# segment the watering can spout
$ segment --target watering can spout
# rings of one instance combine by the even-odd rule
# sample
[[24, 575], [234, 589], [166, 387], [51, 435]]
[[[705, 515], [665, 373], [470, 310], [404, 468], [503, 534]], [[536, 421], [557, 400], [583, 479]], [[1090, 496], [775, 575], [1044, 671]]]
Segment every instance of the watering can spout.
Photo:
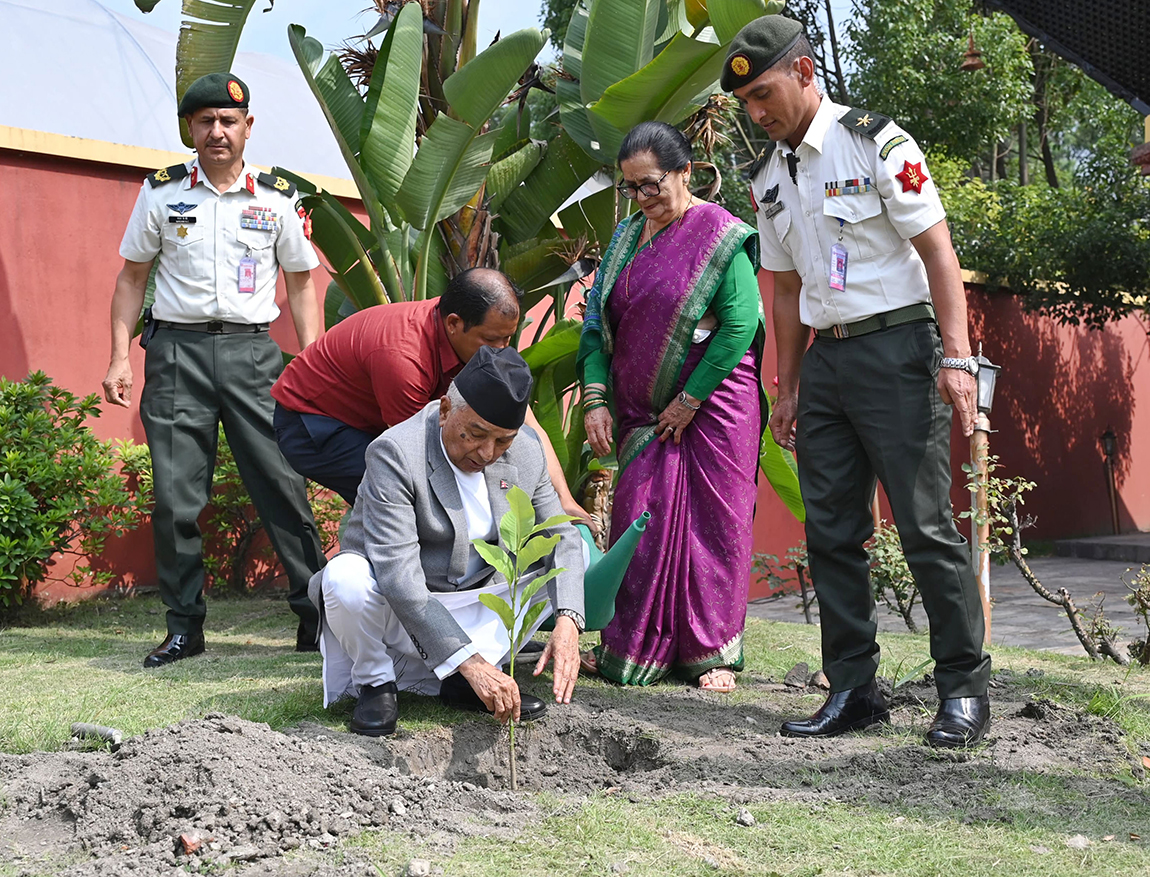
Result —
[[[589, 551], [590, 562], [584, 576], [584, 608], [587, 631], [603, 630], [615, 615], [615, 600], [621, 585], [623, 577], [651, 518], [651, 513], [644, 511], [615, 542], [605, 554], [598, 549], [589, 528], [583, 524], [575, 525]], [[541, 630], [553, 630], [554, 620], [554, 615], [542, 625]]]
[[601, 630], [610, 622], [615, 613], [615, 600], [624, 576], [651, 517], [650, 512], [643, 512], [614, 543], [605, 555], [595, 548], [589, 529], [584, 526], [579, 527], [581, 535], [592, 547], [592, 561], [585, 573], [585, 611], [588, 630]]

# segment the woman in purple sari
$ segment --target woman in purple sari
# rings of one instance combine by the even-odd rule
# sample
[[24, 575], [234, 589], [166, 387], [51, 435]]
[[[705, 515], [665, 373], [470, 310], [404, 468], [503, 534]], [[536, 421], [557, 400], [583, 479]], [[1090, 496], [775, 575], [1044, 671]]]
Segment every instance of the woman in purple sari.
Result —
[[587, 434], [594, 453], [604, 457], [615, 441], [620, 472], [614, 498], [612, 535], [617, 536], [646, 509], [653, 515], [617, 596], [615, 618], [603, 632], [600, 646], [584, 656], [584, 666], [618, 683], [648, 685], [671, 673], [695, 680], [703, 690], [731, 691], [743, 662], [742, 644], [752, 553], [751, 535], [759, 444], [766, 410], [759, 377], [764, 321], [756, 277], [757, 233], [721, 207], [694, 198], [688, 188], [691, 168], [690, 144], [680, 132], [665, 123], [647, 122], [630, 131], [620, 148], [621, 192], [642, 209], [618, 225], [589, 295], [579, 354]]

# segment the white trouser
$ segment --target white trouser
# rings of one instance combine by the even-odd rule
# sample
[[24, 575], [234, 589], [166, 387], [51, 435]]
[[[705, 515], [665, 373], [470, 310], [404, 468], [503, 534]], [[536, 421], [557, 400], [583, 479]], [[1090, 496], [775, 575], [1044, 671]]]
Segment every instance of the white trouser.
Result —
[[[468, 591], [431, 593], [430, 597], [442, 603], [472, 642], [436, 668], [428, 667], [385, 599], [379, 594], [369, 560], [356, 554], [339, 554], [323, 568], [322, 588], [324, 611], [320, 648], [323, 659], [324, 707], [345, 696], [357, 696], [361, 685], [380, 685], [394, 680], [399, 688], [426, 695], [438, 695], [441, 679], [451, 674], [469, 654], [478, 654], [495, 666], [503, 665], [509, 656], [510, 644], [507, 632], [497, 615], [478, 600], [479, 594], [490, 593], [509, 601], [509, 588], [506, 582]], [[546, 586], [535, 594], [529, 603], [549, 602], [524, 638], [525, 642], [552, 613]]]

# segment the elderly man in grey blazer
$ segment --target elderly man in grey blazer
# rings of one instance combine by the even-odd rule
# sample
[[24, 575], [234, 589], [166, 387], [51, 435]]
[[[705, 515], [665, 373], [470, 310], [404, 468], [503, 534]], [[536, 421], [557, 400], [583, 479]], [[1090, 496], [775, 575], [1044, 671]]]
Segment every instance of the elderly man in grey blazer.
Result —
[[[355, 733], [380, 737], [396, 730], [398, 690], [438, 696], [449, 706], [493, 713], [498, 720], [538, 718], [547, 711], [543, 700], [520, 693], [516, 682], [500, 670], [511, 646], [501, 621], [477, 597], [485, 592], [507, 597], [508, 585], [477, 553], [470, 540], [500, 541], [499, 521], [508, 508], [507, 491], [516, 484], [531, 496], [539, 522], [562, 512], [538, 437], [523, 422], [530, 396], [531, 372], [516, 350], [483, 347], [451, 383], [446, 396], [374, 440], [367, 450], [367, 466], [339, 553], [312, 580], [309, 593], [323, 615], [321, 642], [325, 704], [351, 694], [359, 698], [349, 727]], [[534, 670], [537, 676], [552, 659], [555, 702], [569, 703], [578, 673], [578, 637], [584, 626], [582, 541], [570, 523], [553, 528], [561, 538], [546, 567], [564, 570], [532, 599], [548, 602], [557, 616], [555, 629]], [[551, 615], [545, 609], [535, 626]]]

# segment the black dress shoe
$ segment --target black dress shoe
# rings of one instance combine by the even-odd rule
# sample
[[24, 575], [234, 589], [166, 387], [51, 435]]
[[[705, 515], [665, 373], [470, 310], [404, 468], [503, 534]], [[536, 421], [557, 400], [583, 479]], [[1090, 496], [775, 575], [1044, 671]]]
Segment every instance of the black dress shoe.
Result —
[[[480, 697], [474, 691], [466, 679], [460, 673], [455, 673], [443, 680], [439, 697], [444, 705], [458, 710], [480, 712], [492, 715], [493, 711], [487, 708]], [[543, 717], [547, 711], [547, 704], [542, 700], [532, 695], [521, 692], [521, 700], [520, 721], [534, 721]]]
[[937, 748], [963, 748], [972, 747], [982, 740], [990, 724], [989, 696], [985, 694], [980, 696], [949, 698], [941, 701], [935, 718], [926, 734], [927, 745]]
[[360, 693], [349, 726], [353, 733], [374, 737], [387, 736], [394, 733], [398, 717], [397, 690], [396, 682], [392, 681], [378, 686], [362, 685]]
[[860, 730], [877, 723], [890, 723], [889, 710], [873, 679], [869, 684], [848, 690], [832, 693], [817, 712], [810, 719], [785, 722], [781, 727], [781, 735], [791, 737], [829, 737], [856, 730]]
[[160, 667], [185, 658], [201, 654], [205, 651], [205, 641], [202, 631], [193, 631], [186, 634], [169, 634], [162, 644], [148, 654], [142, 664], [146, 668]]
[[295, 650], [297, 652], [319, 652], [318, 635], [318, 630], [315, 624], [310, 625], [306, 622], [301, 620], [297, 629], [297, 636]]

